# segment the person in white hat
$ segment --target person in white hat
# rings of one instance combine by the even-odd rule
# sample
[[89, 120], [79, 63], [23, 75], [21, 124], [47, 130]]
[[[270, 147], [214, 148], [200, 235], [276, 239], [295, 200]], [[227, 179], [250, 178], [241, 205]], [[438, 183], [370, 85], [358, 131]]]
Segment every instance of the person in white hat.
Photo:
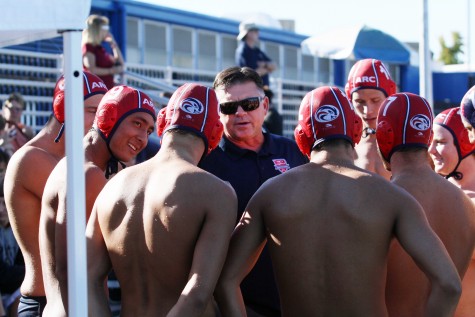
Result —
[[240, 42], [235, 52], [236, 65], [242, 67], [249, 67], [255, 70], [262, 78], [265, 90], [269, 90], [269, 74], [276, 69], [276, 64], [258, 47], [259, 35], [259, 28], [257, 24], [250, 22], [242, 22], [239, 26], [239, 33], [237, 38]]

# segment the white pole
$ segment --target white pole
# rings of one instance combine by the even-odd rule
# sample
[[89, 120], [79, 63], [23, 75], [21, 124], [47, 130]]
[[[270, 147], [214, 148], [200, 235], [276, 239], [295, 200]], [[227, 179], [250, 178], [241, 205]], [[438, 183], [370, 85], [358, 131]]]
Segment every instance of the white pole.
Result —
[[65, 100], [65, 127], [67, 167], [67, 242], [68, 252], [67, 256], [68, 264], [68, 297], [69, 307], [68, 316], [75, 317], [86, 317], [88, 313], [87, 292], [87, 269], [85, 227], [85, 188], [84, 165], [84, 155], [82, 143], [84, 129], [82, 60], [81, 53], [81, 30], [70, 30], [63, 32], [64, 52]]
[[427, 100], [433, 109], [432, 82], [431, 59], [430, 55], [429, 42], [428, 13], [428, 0], [422, 0], [422, 18], [423, 24], [420, 43], [419, 54], [419, 68], [420, 66], [419, 72], [420, 94], [423, 97], [427, 99]]
[[470, 68], [471, 64], [471, 10], [470, 1], [472, 0], [467, 0], [467, 37], [466, 41], [467, 45], [467, 63], [469, 71], [470, 71], [471, 67]]

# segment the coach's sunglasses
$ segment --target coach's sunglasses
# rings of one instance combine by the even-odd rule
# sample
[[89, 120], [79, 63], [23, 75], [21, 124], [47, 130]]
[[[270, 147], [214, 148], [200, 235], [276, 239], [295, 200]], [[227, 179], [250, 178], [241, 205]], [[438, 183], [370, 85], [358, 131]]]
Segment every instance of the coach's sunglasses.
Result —
[[218, 106], [220, 106], [220, 112], [227, 115], [235, 114], [236, 113], [239, 106], [241, 106], [242, 109], [247, 112], [255, 110], [259, 107], [261, 101], [262, 101], [263, 97], [252, 97], [244, 99], [238, 101], [234, 101], [222, 103]]

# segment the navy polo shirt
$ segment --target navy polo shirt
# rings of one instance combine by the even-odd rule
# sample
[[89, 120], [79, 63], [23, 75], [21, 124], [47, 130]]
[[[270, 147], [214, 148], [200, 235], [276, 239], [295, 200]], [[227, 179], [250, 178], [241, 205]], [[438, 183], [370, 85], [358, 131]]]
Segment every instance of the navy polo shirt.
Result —
[[[245, 41], [241, 41], [238, 46], [235, 53], [235, 61], [237, 66], [243, 67], [247, 66], [255, 70], [258, 68], [258, 62], [264, 61], [265, 62], [270, 62], [271, 60], [266, 54], [257, 47], [251, 48]], [[261, 77], [265, 86], [269, 86], [269, 75], [267, 74]]]
[[[236, 192], [238, 200], [238, 214], [237, 223], [251, 197], [265, 181], [290, 169], [308, 162], [307, 156], [302, 155], [294, 141], [284, 137], [264, 132], [264, 143], [259, 152], [240, 148], [223, 136], [219, 146], [201, 161], [199, 166], [205, 170], [230, 183]], [[241, 290], [246, 304], [261, 314], [268, 316], [280, 316], [280, 307], [278, 293], [274, 278], [270, 256], [266, 246], [253, 269], [241, 284]]]

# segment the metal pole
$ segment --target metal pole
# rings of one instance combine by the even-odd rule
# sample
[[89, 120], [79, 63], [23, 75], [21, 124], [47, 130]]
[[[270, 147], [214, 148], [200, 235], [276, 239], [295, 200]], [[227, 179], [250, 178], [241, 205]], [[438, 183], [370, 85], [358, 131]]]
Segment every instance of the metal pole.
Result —
[[81, 30], [63, 31], [64, 46], [65, 105], [66, 143], [67, 171], [67, 235], [68, 287], [69, 317], [86, 317], [88, 313], [87, 290], [87, 262], [86, 258], [85, 219], [85, 187], [84, 164], [84, 154], [82, 143], [84, 127], [83, 100], [83, 82], [81, 48]]
[[467, 63], [469, 71], [470, 71], [471, 61], [471, 10], [470, 1], [472, 0], [467, 0], [467, 37], [466, 41], [467, 45]]
[[432, 82], [431, 59], [430, 55], [429, 44], [428, 12], [428, 0], [422, 0], [422, 18], [423, 24], [420, 43], [419, 52], [419, 72], [420, 94], [423, 97], [427, 99], [427, 100], [433, 109]]

